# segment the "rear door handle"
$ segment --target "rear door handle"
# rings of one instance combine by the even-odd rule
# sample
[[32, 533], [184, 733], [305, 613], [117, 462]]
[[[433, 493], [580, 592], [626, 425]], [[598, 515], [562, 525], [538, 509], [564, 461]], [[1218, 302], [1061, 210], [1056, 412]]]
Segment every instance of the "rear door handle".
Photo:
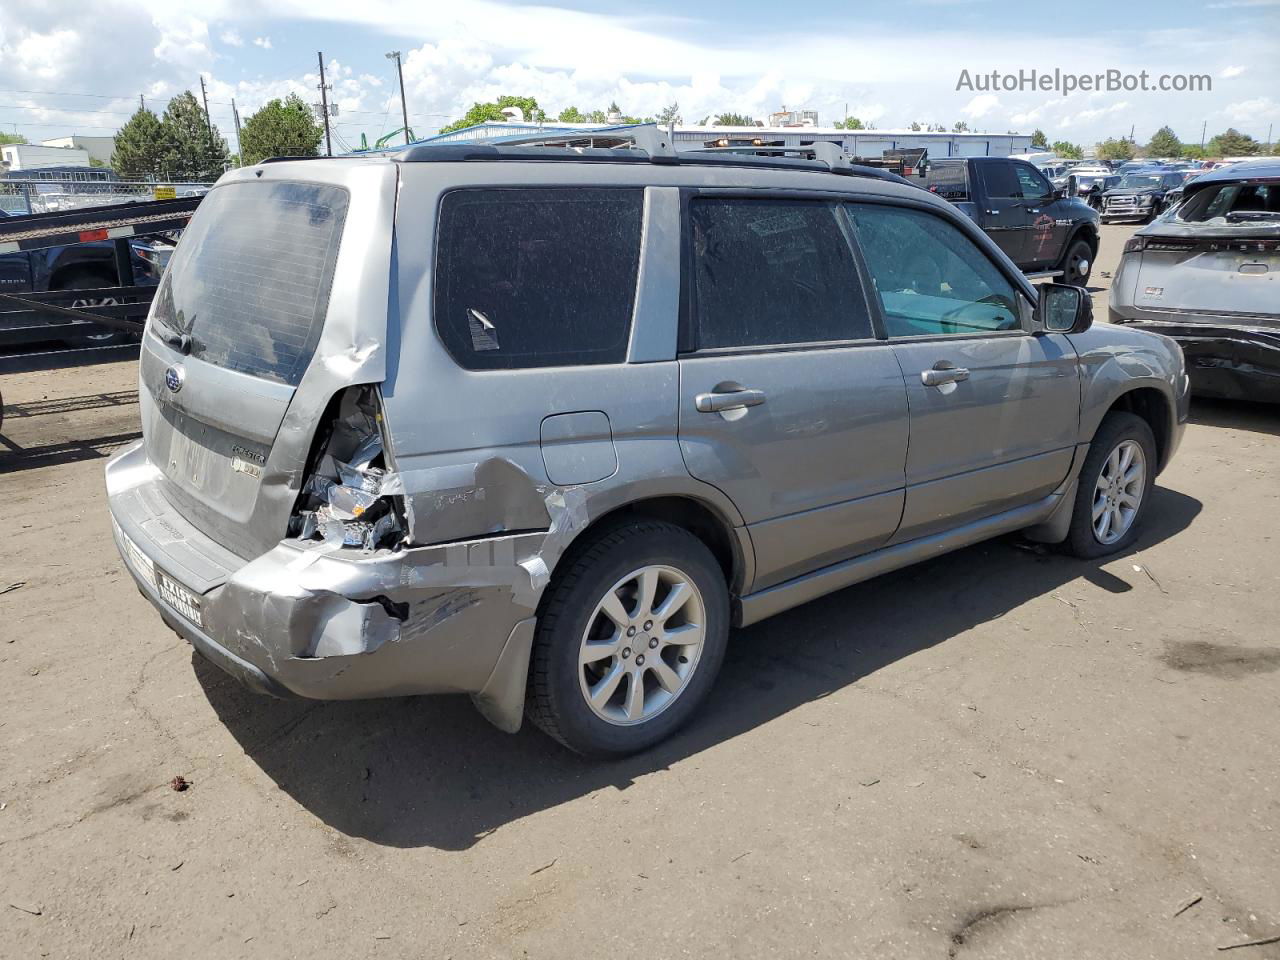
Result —
[[926, 386], [938, 386], [948, 383], [960, 382], [968, 379], [971, 373], [967, 368], [957, 367], [947, 361], [940, 361], [931, 369], [922, 371], [920, 375], [922, 383]]
[[735, 391], [702, 393], [695, 396], [695, 407], [699, 412], [710, 413], [719, 412], [759, 405], [765, 402], [766, 396], [763, 391], [755, 389], [744, 389]]

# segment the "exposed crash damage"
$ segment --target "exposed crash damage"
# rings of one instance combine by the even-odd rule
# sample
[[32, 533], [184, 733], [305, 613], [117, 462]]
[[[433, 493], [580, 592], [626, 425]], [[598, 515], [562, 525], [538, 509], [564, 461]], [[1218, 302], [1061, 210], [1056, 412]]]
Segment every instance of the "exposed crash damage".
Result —
[[1280, 165], [1266, 160], [1241, 163], [1200, 176], [1185, 187], [1185, 199], [1174, 212], [1141, 230], [1128, 241], [1112, 287], [1109, 309], [1111, 322], [1130, 324], [1174, 338], [1183, 348], [1193, 392], [1206, 396], [1280, 403]]

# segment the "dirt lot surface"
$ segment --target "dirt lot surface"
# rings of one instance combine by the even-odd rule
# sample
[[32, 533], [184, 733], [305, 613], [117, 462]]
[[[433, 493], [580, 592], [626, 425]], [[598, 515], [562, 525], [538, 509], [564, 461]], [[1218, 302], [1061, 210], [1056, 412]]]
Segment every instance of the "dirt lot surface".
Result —
[[[462, 697], [337, 704], [274, 701], [251, 695], [191, 653], [135, 591], [112, 547], [101, 479], [106, 455], [138, 433], [132, 366], [5, 377], [0, 479], [0, 957], [130, 958], [763, 957], [1210, 958], [1220, 946], [1280, 935], [1280, 409], [1196, 402], [1181, 452], [1160, 481], [1138, 549], [1104, 563], [1083, 563], [1001, 539], [841, 592], [737, 634], [709, 708], [676, 740], [644, 756], [608, 765], [579, 760], [531, 729], [510, 737], [491, 728]], [[1100, 267], [1111, 270], [1127, 228], [1111, 228]], [[1228, 953], [1243, 960], [1280, 958], [1276, 943]]]

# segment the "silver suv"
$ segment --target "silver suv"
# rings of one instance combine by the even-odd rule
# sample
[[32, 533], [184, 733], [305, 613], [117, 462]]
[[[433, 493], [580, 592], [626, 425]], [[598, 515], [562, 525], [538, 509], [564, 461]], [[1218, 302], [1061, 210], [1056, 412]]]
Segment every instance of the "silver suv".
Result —
[[143, 440], [113, 458], [105, 473], [116, 540], [130, 572], [166, 623], [215, 663], [259, 692], [327, 699], [466, 692], [495, 725], [514, 732], [525, 716], [572, 749], [599, 756], [637, 751], [667, 737], [709, 697], [731, 630], [892, 569], [1016, 529], [1092, 558], [1131, 544], [1155, 477], [1177, 448], [1187, 413], [1187, 383], [1179, 349], [1162, 336], [1092, 323], [1088, 297], [1077, 287], [1032, 287], [988, 238], [948, 204], [893, 176], [843, 162], [619, 149], [447, 146], [409, 148], [395, 156], [268, 163], [227, 173], [203, 202], [172, 259], [153, 305], [139, 363]]

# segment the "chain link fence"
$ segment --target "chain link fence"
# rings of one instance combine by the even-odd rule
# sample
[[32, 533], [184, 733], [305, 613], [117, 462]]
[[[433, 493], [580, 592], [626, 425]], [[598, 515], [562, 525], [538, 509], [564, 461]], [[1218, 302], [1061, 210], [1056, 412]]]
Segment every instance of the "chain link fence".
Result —
[[86, 207], [156, 199], [166, 199], [204, 195], [213, 183], [195, 183], [26, 179], [9, 177], [0, 179], [0, 210], [9, 215], [55, 212]]

